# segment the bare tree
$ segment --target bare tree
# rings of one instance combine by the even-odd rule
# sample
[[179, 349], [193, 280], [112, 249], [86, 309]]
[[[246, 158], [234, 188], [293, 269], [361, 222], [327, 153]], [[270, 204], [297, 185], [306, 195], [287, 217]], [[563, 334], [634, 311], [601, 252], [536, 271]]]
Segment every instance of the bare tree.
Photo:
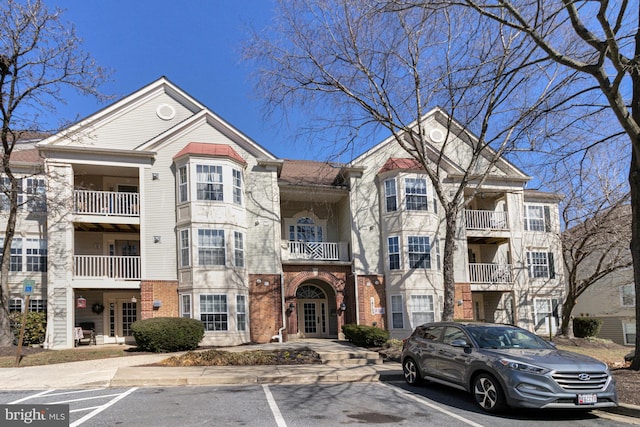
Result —
[[[509, 0], [467, 0], [435, 2], [397, 0], [392, 3], [406, 7], [410, 3], [428, 9], [446, 6], [464, 6], [493, 22], [512, 28], [535, 44], [537, 50], [547, 56], [549, 66], [560, 66], [591, 80], [603, 99], [603, 103], [628, 138], [630, 149], [629, 181], [631, 196], [632, 223], [631, 228], [631, 250], [636, 291], [636, 330], [640, 329], [640, 21], [640, 3], [623, 0], [615, 3], [605, 0], [590, 1], [566, 0], [545, 0], [534, 2], [516, 2]], [[640, 370], [640, 357], [636, 357], [630, 366], [634, 370]], [[636, 334], [636, 354], [640, 354], [640, 335]]]
[[19, 182], [12, 168], [11, 157], [17, 142], [29, 133], [42, 131], [38, 125], [41, 112], [55, 112], [55, 106], [64, 102], [61, 90], [66, 87], [73, 88], [84, 94], [102, 98], [98, 88], [108, 75], [104, 70], [96, 65], [92, 58], [81, 50], [81, 42], [72, 25], [62, 21], [62, 10], [50, 9], [39, 0], [9, 0], [0, 5], [0, 111], [1, 119], [0, 140], [2, 144], [2, 174], [8, 183], [2, 190], [10, 202], [5, 232], [0, 273], [0, 345], [11, 345], [13, 340], [8, 313], [9, 301], [9, 281], [11, 244], [14, 236], [18, 208]]
[[[481, 19], [471, 13], [452, 17], [447, 9], [406, 8], [374, 0], [308, 0], [294, 2], [280, 1], [273, 27], [255, 36], [246, 46], [245, 56], [256, 61], [259, 72], [258, 90], [272, 111], [294, 107], [301, 108], [320, 131], [334, 130], [344, 153], [353, 147], [358, 136], [370, 132], [370, 128], [382, 128], [413, 158], [417, 160], [429, 178], [444, 212], [445, 240], [443, 257], [444, 299], [442, 319], [452, 320], [454, 311], [454, 286], [453, 265], [454, 241], [459, 214], [492, 172], [501, 158], [516, 149], [519, 143], [536, 138], [533, 123], [539, 123], [540, 111], [555, 111], [554, 99], [565, 99], [563, 89], [575, 77], [571, 75], [560, 77], [538, 67], [539, 58], [532, 42], [521, 38], [510, 28]], [[427, 138], [422, 119], [437, 104], [449, 115], [448, 133], [441, 148], [435, 148]], [[456, 150], [451, 146], [454, 137], [463, 139], [469, 145], [471, 153], [458, 176], [447, 175], [445, 170], [446, 154]], [[453, 183], [443, 183], [447, 176]], [[523, 109], [522, 99], [528, 102]]]
[[588, 288], [605, 280], [615, 274], [633, 267], [629, 249], [631, 220], [631, 210], [627, 183], [620, 179], [619, 157], [616, 150], [608, 150], [603, 147], [596, 147], [579, 161], [565, 161], [563, 173], [557, 173], [561, 178], [555, 184], [562, 187], [565, 194], [561, 215], [564, 232], [562, 236], [563, 250], [567, 284], [567, 294], [563, 303], [560, 333], [573, 338], [572, 318], [573, 311], [578, 299]]

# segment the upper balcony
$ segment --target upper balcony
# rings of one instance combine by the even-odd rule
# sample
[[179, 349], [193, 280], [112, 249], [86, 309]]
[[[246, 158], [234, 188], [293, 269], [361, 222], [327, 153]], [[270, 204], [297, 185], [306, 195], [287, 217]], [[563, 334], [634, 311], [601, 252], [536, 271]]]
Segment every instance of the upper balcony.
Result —
[[464, 225], [466, 230], [467, 238], [474, 243], [486, 243], [491, 244], [498, 243], [502, 243], [510, 237], [511, 232], [508, 217], [508, 212], [503, 211], [481, 210], [464, 210]]
[[104, 191], [74, 190], [74, 213], [81, 215], [115, 216], [134, 217], [139, 217], [139, 193]]
[[480, 263], [471, 263], [468, 265], [469, 271], [469, 278], [472, 290], [504, 290], [510, 288], [514, 280], [513, 270], [512, 265], [508, 264]]
[[322, 261], [349, 262], [348, 242], [311, 242], [291, 241], [283, 240], [282, 245], [282, 261]]

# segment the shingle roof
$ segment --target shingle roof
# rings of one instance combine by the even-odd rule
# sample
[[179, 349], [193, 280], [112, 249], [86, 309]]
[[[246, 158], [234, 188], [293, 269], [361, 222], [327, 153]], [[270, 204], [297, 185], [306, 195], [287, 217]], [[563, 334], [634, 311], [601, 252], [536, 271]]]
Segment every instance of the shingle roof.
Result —
[[190, 142], [178, 153], [174, 157], [174, 159], [187, 155], [197, 155], [217, 157], [227, 157], [240, 163], [243, 165], [247, 164], [245, 160], [231, 147], [229, 145], [197, 142]]
[[342, 164], [304, 160], [293, 160], [285, 159], [282, 168], [279, 179], [281, 183], [285, 183], [295, 185], [312, 185], [335, 186], [342, 185]]
[[43, 160], [39, 153], [39, 149], [25, 149], [23, 150], [14, 150], [11, 154], [11, 159], [10, 157], [11, 162], [32, 163], [43, 163]]
[[387, 172], [388, 171], [401, 169], [404, 170], [414, 170], [423, 169], [422, 165], [416, 159], [410, 158], [389, 158], [378, 172], [379, 173]]

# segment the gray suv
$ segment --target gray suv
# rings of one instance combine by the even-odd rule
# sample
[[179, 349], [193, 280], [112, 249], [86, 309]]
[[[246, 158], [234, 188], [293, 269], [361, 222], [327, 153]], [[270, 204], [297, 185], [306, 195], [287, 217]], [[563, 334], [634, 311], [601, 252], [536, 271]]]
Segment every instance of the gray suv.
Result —
[[574, 408], [589, 409], [618, 406], [614, 380], [605, 363], [584, 355], [556, 349], [552, 344], [523, 329], [509, 325], [477, 323], [437, 322], [418, 326], [409, 338], [405, 339], [401, 358], [404, 376], [408, 384], [415, 385], [424, 380], [443, 384], [472, 393], [479, 406], [487, 412], [499, 412], [507, 407], [544, 408]]

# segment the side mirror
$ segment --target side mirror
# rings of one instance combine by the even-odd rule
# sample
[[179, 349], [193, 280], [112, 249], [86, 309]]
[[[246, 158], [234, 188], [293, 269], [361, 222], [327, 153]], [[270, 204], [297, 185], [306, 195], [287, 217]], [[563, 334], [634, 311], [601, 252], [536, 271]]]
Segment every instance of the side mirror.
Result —
[[451, 342], [451, 344], [453, 347], [457, 347], [464, 348], [470, 347], [466, 340], [462, 339], [456, 339]]

